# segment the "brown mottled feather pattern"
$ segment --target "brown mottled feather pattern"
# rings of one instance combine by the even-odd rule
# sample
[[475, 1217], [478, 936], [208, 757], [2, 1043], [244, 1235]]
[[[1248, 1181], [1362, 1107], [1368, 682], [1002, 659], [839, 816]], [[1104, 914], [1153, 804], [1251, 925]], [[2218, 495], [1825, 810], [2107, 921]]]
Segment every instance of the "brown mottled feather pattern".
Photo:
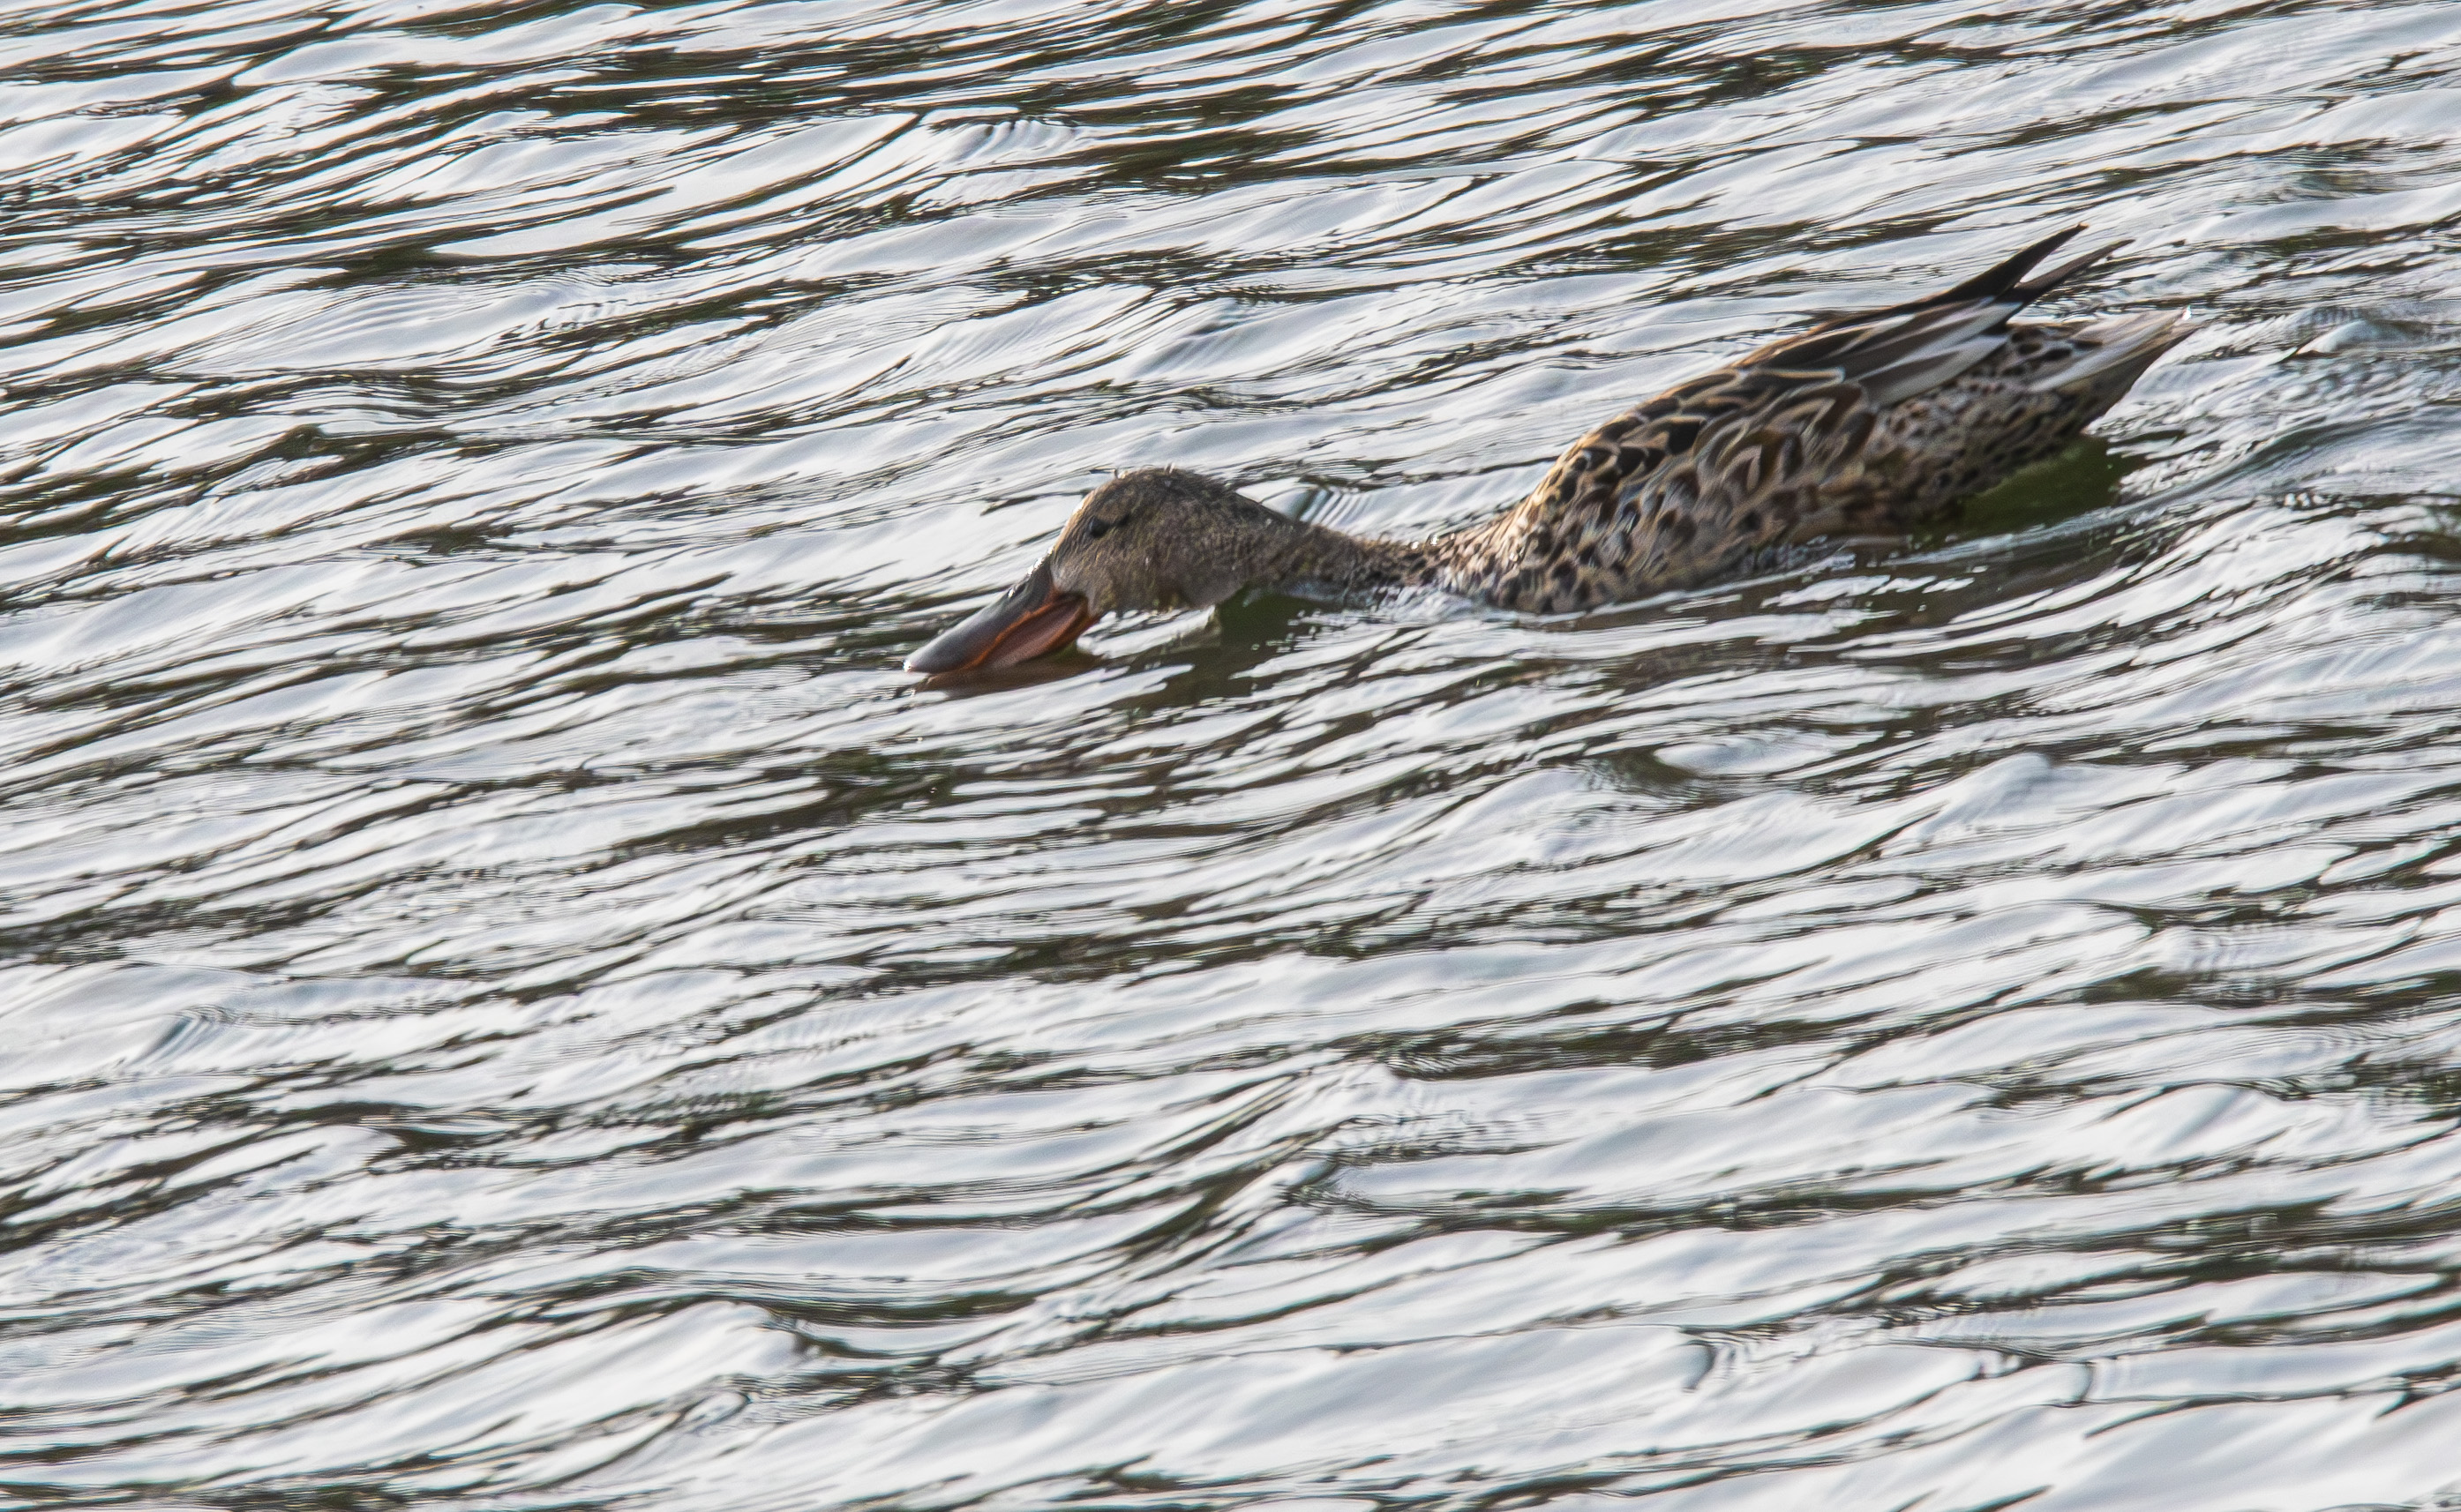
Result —
[[2022, 275], [2074, 230], [2049, 238], [1945, 295], [1864, 314], [1835, 317], [1682, 384], [1612, 419], [1571, 446], [1529, 497], [1491, 522], [1412, 546], [1390, 545], [1395, 573], [1514, 609], [1556, 613], [1693, 583], [1743, 565], [1768, 548], [1830, 534], [1899, 532], [2032, 462], [2056, 455], [2120, 395], [2151, 361], [2184, 333], [2171, 315], [2099, 322], [2011, 324], [2013, 311], [2105, 253], [2081, 257], [2028, 284]]
[[1436, 586], [1518, 611], [1561, 612], [1635, 597], [1747, 567], [1774, 548], [1830, 534], [1900, 532], [2065, 447], [2185, 332], [2174, 315], [2155, 314], [2085, 322], [2012, 324], [2010, 315], [2104, 254], [2088, 253], [2028, 279], [2031, 268], [2075, 231], [2049, 237], [1945, 293], [1879, 310], [1831, 317], [1637, 405], [1573, 443], [1529, 496], [1491, 521], [1425, 542], [1365, 540], [1275, 513], [1217, 480], [1168, 467], [1124, 472], [1089, 493], [1034, 575], [909, 658], [909, 669], [934, 673], [1039, 655], [1114, 610], [1211, 605], [1250, 586], [1350, 595], [1407, 586]]

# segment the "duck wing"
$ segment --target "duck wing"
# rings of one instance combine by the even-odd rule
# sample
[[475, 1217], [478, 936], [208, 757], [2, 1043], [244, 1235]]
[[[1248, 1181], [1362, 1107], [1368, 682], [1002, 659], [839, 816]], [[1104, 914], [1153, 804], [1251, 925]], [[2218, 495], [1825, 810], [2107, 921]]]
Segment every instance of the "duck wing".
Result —
[[[1508, 607], [1554, 613], [1691, 583], [1742, 564], [1757, 551], [1839, 530], [1895, 530], [2037, 458], [2028, 454], [1993, 470], [1988, 441], [2007, 426], [2024, 429], [2032, 451], [2050, 456], [2100, 410], [2061, 425], [2064, 398], [2013, 383], [2008, 405], [1968, 405], [1960, 396], [2003, 386], [1970, 380], [2007, 357], [2012, 314], [2112, 250], [2106, 245], [2028, 279], [2034, 266], [2084, 228], [2075, 225], [2048, 236], [1944, 293], [1875, 310], [1833, 315], [1624, 412], [1572, 445], [1529, 498], [1491, 522], [1429, 544], [1451, 586]], [[1940, 457], [1925, 449], [1934, 431], [1955, 439]]]

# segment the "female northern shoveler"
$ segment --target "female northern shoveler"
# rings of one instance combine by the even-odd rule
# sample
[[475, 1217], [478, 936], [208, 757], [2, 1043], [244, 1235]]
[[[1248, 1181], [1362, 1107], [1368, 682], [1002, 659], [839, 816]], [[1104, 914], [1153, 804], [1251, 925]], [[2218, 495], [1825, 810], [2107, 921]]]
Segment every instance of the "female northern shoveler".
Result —
[[2083, 227], [2053, 234], [1947, 293], [1873, 311], [1832, 316], [1625, 412], [1572, 445], [1527, 499], [1487, 522], [1419, 543], [1358, 538], [1280, 515], [1199, 474], [1149, 468], [1118, 476], [1088, 494], [1040, 564], [1004, 596], [916, 650], [905, 667], [924, 674], [1016, 664], [1062, 648], [1113, 610], [1210, 606], [1250, 586], [1343, 596], [1426, 586], [1516, 611], [1563, 612], [1695, 583], [1754, 562], [1765, 549], [1830, 535], [1901, 532], [2028, 464], [2054, 457], [2187, 331], [2170, 312], [2089, 321], [2012, 323], [2013, 313], [2110, 251], [2105, 246], [2028, 280], [2030, 268]]

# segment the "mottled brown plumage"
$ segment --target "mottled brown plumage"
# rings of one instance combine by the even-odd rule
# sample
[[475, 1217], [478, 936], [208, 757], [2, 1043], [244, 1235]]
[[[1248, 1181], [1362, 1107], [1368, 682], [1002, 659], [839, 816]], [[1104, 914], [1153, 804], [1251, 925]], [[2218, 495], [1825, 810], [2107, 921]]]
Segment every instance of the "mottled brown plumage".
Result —
[[1898, 533], [2066, 446], [2185, 331], [2174, 314], [2018, 324], [2010, 316], [2109, 250], [2082, 255], [2029, 280], [2024, 275], [2081, 226], [2048, 237], [1946, 293], [1877, 310], [1830, 317], [1622, 413], [1572, 445], [1527, 498], [1487, 522], [1420, 543], [1361, 539], [1277, 515], [1206, 477], [1171, 469], [1139, 469], [1091, 492], [1032, 579], [909, 659], [914, 671], [1010, 664], [1064, 645], [1085, 625], [1112, 610], [1211, 605], [1249, 586], [1341, 594], [1427, 586], [1517, 611], [1565, 612], [1700, 582], [1763, 561], [1771, 549], [1826, 536]]

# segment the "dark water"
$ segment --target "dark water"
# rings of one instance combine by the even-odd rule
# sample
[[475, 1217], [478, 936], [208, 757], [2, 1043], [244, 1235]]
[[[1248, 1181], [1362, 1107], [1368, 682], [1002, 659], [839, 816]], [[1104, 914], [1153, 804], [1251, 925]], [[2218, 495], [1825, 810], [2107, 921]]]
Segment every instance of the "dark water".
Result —
[[[0, 15], [0, 1504], [203, 1508], [1100, 1508], [2297, 1509], [2461, 1506], [2461, 6], [2282, 4], [674, 4], [42, 3]], [[1817, 309], [1924, 292], [2074, 219], [2134, 244], [2062, 310], [2192, 309], [2203, 326], [2079, 451], [1922, 540], [1578, 619], [1261, 601], [1106, 629], [1054, 671], [941, 692], [894, 670], [929, 632], [1013, 578], [1108, 468], [1178, 461], [1322, 522], [1398, 534], [1466, 522], [1510, 499], [1593, 421]]]

